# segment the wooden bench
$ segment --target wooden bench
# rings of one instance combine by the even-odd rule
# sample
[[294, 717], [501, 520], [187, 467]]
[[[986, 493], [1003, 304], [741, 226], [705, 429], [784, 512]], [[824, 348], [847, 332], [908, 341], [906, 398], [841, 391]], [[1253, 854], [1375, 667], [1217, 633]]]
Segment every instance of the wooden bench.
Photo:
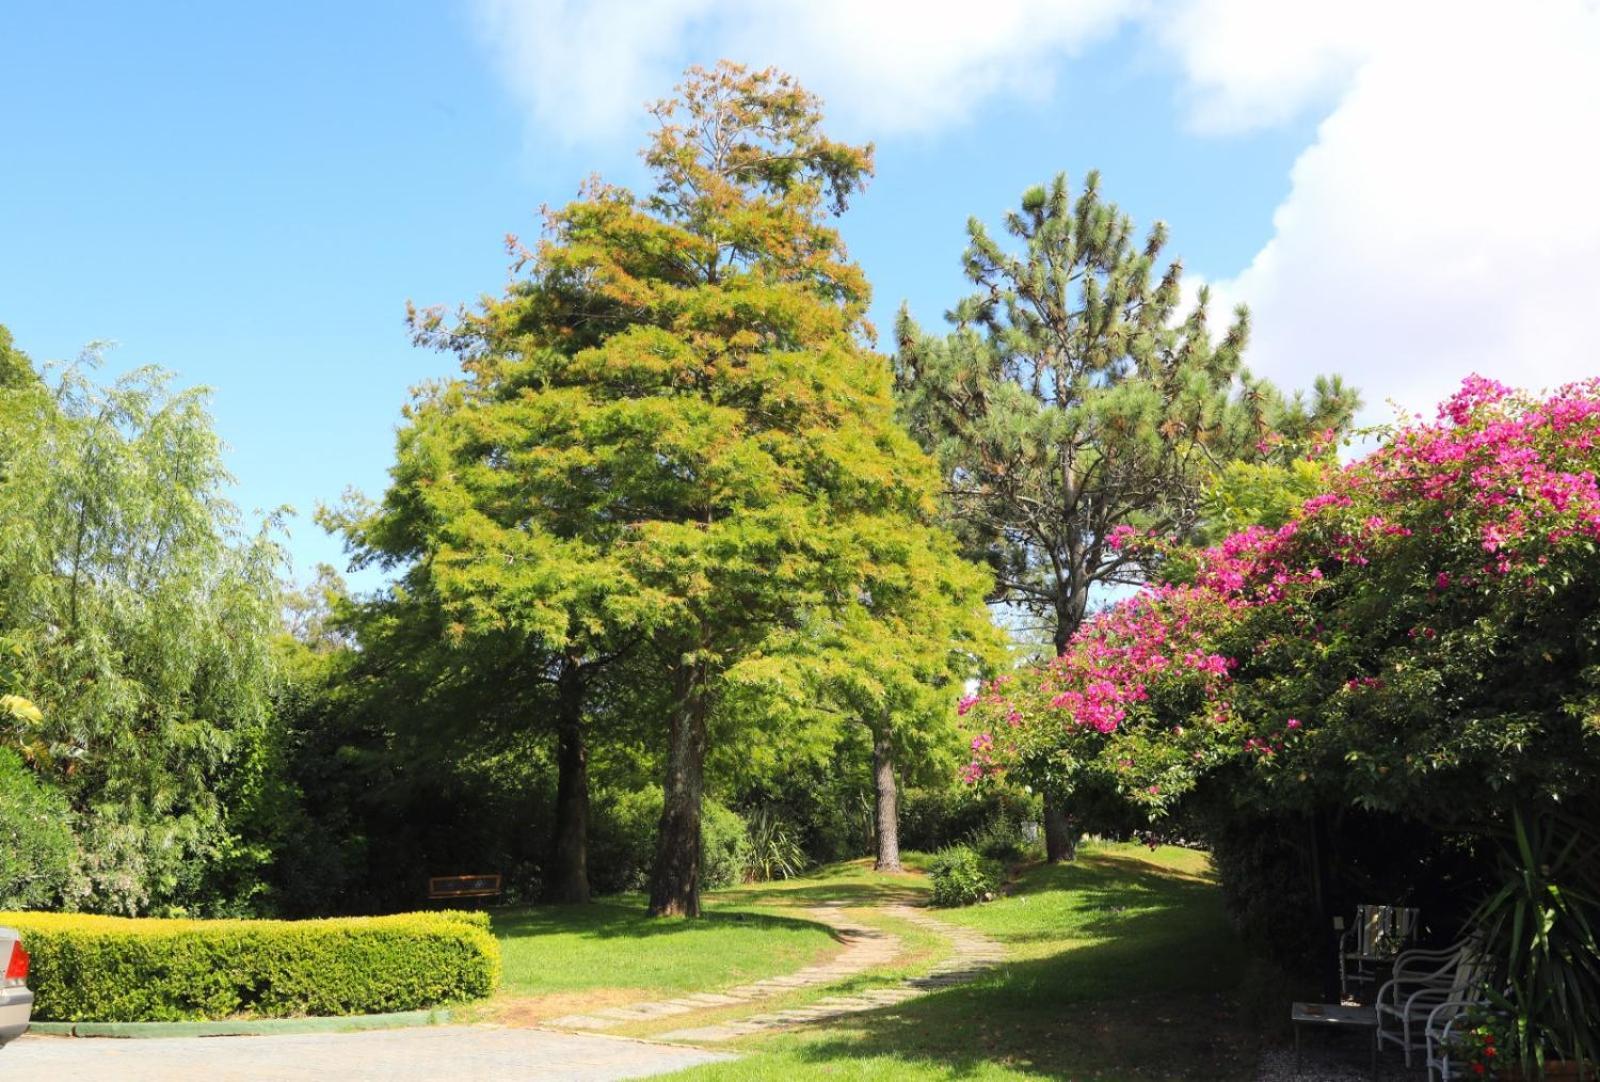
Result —
[[502, 892], [501, 876], [496, 874], [484, 875], [465, 875], [429, 877], [427, 898], [431, 901], [488, 898], [498, 898]]

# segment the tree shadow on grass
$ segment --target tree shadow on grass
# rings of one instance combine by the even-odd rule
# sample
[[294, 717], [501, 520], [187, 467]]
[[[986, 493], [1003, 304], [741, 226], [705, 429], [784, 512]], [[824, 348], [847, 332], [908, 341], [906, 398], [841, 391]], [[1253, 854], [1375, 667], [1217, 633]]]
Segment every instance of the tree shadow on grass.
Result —
[[[975, 1076], [992, 1064], [1046, 1077], [1099, 1078], [1245, 1079], [1251, 1077], [1260, 1054], [1262, 1031], [1251, 989], [1253, 964], [1227, 926], [1214, 888], [1195, 876], [1167, 874], [1143, 862], [1099, 856], [1080, 865], [1032, 870], [1018, 886], [1023, 897], [1070, 889], [1069, 924], [1053, 933], [1074, 941], [1049, 956], [1008, 963], [972, 983], [836, 1022], [828, 1029], [798, 1038], [784, 1054], [810, 1067], [848, 1071], [847, 1063], [871, 1056], [930, 1065], [953, 1077]], [[975, 917], [960, 920], [1000, 940], [1021, 946], [1052, 937], [1051, 930]]]

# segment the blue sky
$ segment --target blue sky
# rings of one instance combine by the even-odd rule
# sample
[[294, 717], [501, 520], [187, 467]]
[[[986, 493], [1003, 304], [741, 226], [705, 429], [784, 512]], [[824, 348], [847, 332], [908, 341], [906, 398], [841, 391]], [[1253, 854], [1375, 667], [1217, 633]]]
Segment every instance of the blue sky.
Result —
[[[402, 325], [405, 301], [455, 304], [502, 287], [505, 233], [534, 233], [538, 206], [567, 200], [587, 173], [635, 183], [643, 99], [667, 93], [684, 64], [720, 57], [785, 64], [827, 97], [840, 134], [878, 143], [878, 177], [842, 225], [874, 284], [881, 327], [902, 300], [928, 325], [962, 292], [957, 260], [968, 215], [994, 221], [1030, 183], [1101, 168], [1105, 190], [1143, 224], [1164, 217], [1188, 269], [1258, 308], [1258, 368], [1291, 385], [1326, 367], [1350, 371], [1375, 403], [1392, 394], [1419, 408], [1473, 367], [1524, 383], [1600, 370], [1579, 322], [1551, 327], [1543, 298], [1600, 287], [1600, 227], [1578, 188], [1560, 179], [1594, 164], [1592, 149], [1550, 146], [1486, 96], [1433, 97], [1440, 79], [1466, 85], [1474, 48], [1504, 48], [1504, 30], [1465, 21], [1456, 59], [1430, 60], [1379, 8], [1301, 25], [1247, 0], [996, 2], [979, 30], [965, 5], [910, 5], [905, 21], [853, 23], [850, 4], [700, 0], [469, 2], [226, 6], [27, 3], [9, 13], [0, 85], [0, 318], [36, 360], [72, 357], [90, 339], [115, 340], [110, 370], [153, 362], [214, 390], [214, 410], [245, 509], [295, 506], [291, 548], [299, 571], [342, 559], [307, 514], [349, 486], [381, 492], [399, 411], [410, 385], [454, 370], [450, 357], [411, 348]], [[1539, 75], [1517, 91], [1538, 108], [1562, 100], [1552, 125], [1600, 119], [1594, 9], [1557, 3], [1526, 37], [1526, 69]], [[1533, 177], [1531, 194], [1565, 217], [1563, 231], [1469, 227], [1475, 180], [1463, 183], [1462, 145], [1495, 139], [1496, 123]], [[1385, 123], [1411, 109], [1439, 119], [1438, 146], [1395, 145]], [[1524, 297], [1491, 273], [1508, 256], [1539, 263]], [[1448, 327], [1498, 304], [1467, 336]], [[1420, 299], [1399, 309], [1395, 281]]]

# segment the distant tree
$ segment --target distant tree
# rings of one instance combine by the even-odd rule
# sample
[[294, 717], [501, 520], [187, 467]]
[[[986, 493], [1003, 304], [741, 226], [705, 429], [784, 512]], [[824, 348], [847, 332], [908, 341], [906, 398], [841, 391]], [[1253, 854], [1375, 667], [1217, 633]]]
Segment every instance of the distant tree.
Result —
[[14, 685], [37, 705], [33, 712], [0, 719], [0, 744], [13, 748], [43, 784], [67, 796], [80, 849], [82, 906], [131, 913], [169, 906], [224, 908], [233, 902], [216, 891], [220, 870], [235, 859], [228, 805], [248, 773], [269, 718], [280, 549], [264, 534], [248, 535], [224, 494], [228, 481], [202, 391], [171, 392], [162, 373], [144, 368], [105, 386], [88, 378], [94, 355], [48, 382], [34, 374], [0, 331], [0, 375], [10, 386], [0, 397], [0, 644]]
[[[1021, 209], [1006, 216], [1006, 230], [1023, 248], [1013, 255], [972, 219], [963, 267], [977, 290], [947, 314], [956, 329], [944, 338], [928, 336], [903, 309], [897, 324], [896, 377], [902, 412], [918, 440], [938, 458], [945, 480], [951, 520], [972, 555], [987, 562], [997, 577], [992, 600], [1030, 620], [1060, 654], [1082, 622], [1096, 590], [1141, 583], [1147, 571], [1136, 552], [1110, 543], [1119, 529], [1188, 536], [1201, 522], [1206, 480], [1227, 462], [1287, 454], [1328, 431], [1347, 427], [1360, 399], [1337, 378], [1318, 378], [1310, 403], [1298, 394], [1288, 399], [1241, 367], [1248, 317], [1242, 306], [1219, 342], [1210, 336], [1205, 288], [1190, 312], [1181, 314], [1181, 263], [1173, 261], [1155, 278], [1168, 231], [1158, 222], [1139, 247], [1130, 218], [1100, 196], [1098, 175], [1092, 172], [1075, 202], [1063, 177], [1024, 193]], [[1050, 859], [1068, 856], [1069, 830], [1045, 764], [1039, 764]]]
[[517, 251], [526, 276], [446, 329], [442, 312], [418, 313], [418, 337], [461, 354], [465, 378], [425, 392], [410, 412], [391, 489], [380, 507], [350, 520], [346, 531], [359, 552], [379, 553], [423, 567], [459, 633], [513, 631], [582, 680], [587, 664], [621, 650], [642, 651], [631, 671], [652, 674], [668, 702], [663, 804], [650, 896], [653, 914], [698, 914], [701, 804], [711, 721], [723, 697], [800, 627], [863, 610], [876, 563], [900, 548], [934, 550], [937, 474], [894, 421], [888, 365], [864, 347], [867, 284], [825, 219], [842, 210], [870, 171], [871, 152], [823, 137], [817, 101], [785, 75], [725, 64], [690, 71], [676, 98], [654, 107], [658, 126], [644, 153], [657, 185], [646, 198], [596, 180], [572, 204], [547, 214], [545, 238], [534, 251]]

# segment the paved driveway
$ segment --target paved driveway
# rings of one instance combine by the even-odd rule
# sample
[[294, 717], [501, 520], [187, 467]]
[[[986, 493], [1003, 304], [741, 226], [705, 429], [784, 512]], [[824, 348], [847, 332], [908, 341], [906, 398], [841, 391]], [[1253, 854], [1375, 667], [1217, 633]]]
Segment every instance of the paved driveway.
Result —
[[482, 1026], [437, 1026], [372, 1032], [245, 1037], [142, 1039], [24, 1037], [0, 1051], [0, 1077], [7, 1082], [282, 1082], [399, 1082], [412, 1079], [433, 1082], [507, 1082], [524, 1079], [594, 1082], [638, 1078], [732, 1057], [724, 1054], [618, 1038]]

